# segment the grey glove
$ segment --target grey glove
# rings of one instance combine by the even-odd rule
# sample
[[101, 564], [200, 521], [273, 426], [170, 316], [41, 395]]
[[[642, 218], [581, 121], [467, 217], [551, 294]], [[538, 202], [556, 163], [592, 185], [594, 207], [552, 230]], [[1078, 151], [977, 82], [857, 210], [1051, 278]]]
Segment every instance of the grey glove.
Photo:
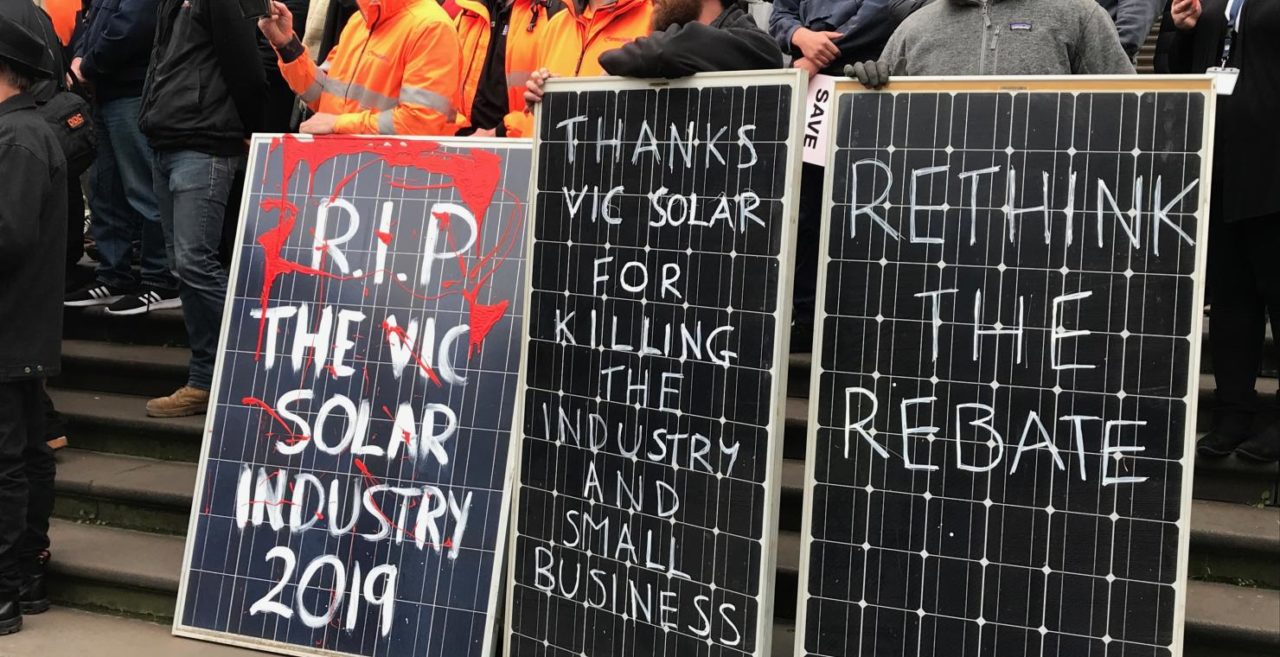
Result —
[[890, 81], [889, 66], [884, 60], [879, 61], [868, 61], [845, 66], [844, 72], [847, 77], [854, 79], [867, 88], [880, 89], [887, 85]]

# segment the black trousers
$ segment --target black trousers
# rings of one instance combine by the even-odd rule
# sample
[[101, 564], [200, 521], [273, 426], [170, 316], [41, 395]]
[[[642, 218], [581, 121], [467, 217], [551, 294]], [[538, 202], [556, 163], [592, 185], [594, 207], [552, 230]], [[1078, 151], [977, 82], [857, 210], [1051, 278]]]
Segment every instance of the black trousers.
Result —
[[1240, 425], [1252, 422], [1260, 407], [1255, 387], [1264, 352], [1266, 323], [1269, 314], [1275, 336], [1280, 334], [1280, 274], [1280, 214], [1229, 223], [1215, 221], [1210, 228], [1208, 278], [1212, 298], [1210, 316], [1209, 339], [1217, 390], [1219, 428], [1225, 423]]
[[30, 571], [39, 552], [49, 547], [49, 520], [53, 509], [56, 466], [53, 453], [46, 443], [44, 433], [43, 380], [23, 380], [19, 381], [0, 381], [0, 597], [9, 598], [16, 594], [25, 573]]
[[803, 164], [799, 199], [798, 221], [794, 270], [793, 319], [796, 324], [813, 324], [815, 317], [816, 291], [822, 224], [823, 194], [825, 172], [823, 167], [806, 163]]

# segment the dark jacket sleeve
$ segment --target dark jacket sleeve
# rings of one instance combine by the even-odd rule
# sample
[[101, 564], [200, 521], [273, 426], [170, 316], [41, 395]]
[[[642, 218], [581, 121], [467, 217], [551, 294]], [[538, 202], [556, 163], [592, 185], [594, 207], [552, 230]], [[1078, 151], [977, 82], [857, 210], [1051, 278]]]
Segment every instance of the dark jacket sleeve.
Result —
[[769, 31], [779, 47], [786, 52], [792, 52], [792, 39], [796, 31], [803, 26], [799, 13], [799, 7], [801, 0], [773, 0], [772, 9], [769, 19]]
[[153, 46], [158, 6], [157, 0], [121, 0], [110, 14], [104, 17], [95, 16], [89, 29], [101, 31], [89, 36], [82, 43], [82, 49], [78, 54], [82, 57], [81, 70], [86, 79], [93, 81], [102, 74], [124, 67], [141, 53], [149, 53]]
[[1161, 0], [1118, 0], [1113, 15], [1119, 38], [1124, 49], [1131, 56], [1136, 55], [1144, 44], [1160, 10]]
[[1197, 30], [1185, 31], [1179, 30], [1174, 23], [1171, 14], [1171, 10], [1167, 9], [1162, 22], [1161, 32], [1157, 46], [1156, 63], [1156, 72], [1161, 73], [1183, 74], [1202, 73], [1206, 70], [1204, 66], [1197, 66], [1195, 55]]
[[782, 53], [772, 38], [753, 24], [747, 25], [738, 22], [718, 28], [695, 22], [671, 27], [665, 31], [637, 39], [621, 48], [604, 53], [599, 60], [602, 67], [612, 75], [649, 78], [676, 78], [706, 72], [770, 69], [780, 68], [783, 63]]
[[30, 150], [15, 144], [0, 144], [0, 169], [6, 172], [0, 178], [0, 199], [5, 199], [0, 205], [0, 270], [9, 267], [37, 248], [39, 240], [41, 219], [39, 212], [44, 194], [48, 187], [48, 168]]
[[267, 82], [257, 51], [257, 30], [255, 22], [243, 17], [236, 3], [219, 0], [210, 0], [206, 5], [209, 12], [209, 27], [219, 65], [241, 120], [247, 132], [252, 133], [260, 127], [262, 119], [263, 97]]
[[874, 59], [883, 48], [884, 44], [901, 22], [919, 3], [912, 0], [864, 0], [852, 18], [844, 25], [836, 28], [844, 35], [834, 43], [842, 52], [841, 60], [847, 62], [865, 59]]

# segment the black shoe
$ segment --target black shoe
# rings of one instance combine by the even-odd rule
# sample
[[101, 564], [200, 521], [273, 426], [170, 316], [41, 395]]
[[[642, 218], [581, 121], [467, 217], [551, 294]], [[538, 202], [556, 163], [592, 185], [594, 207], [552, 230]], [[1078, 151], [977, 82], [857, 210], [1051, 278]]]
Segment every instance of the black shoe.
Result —
[[20, 589], [20, 609], [22, 614], [35, 615], [48, 611], [51, 605], [47, 594], [45, 573], [47, 564], [50, 558], [50, 553], [44, 549], [36, 558], [36, 562], [30, 570], [25, 573], [23, 582]]
[[176, 290], [164, 290], [145, 286], [138, 294], [125, 295], [105, 309], [106, 314], [114, 316], [140, 315], [151, 311], [181, 307], [181, 301]]
[[1236, 448], [1235, 453], [1243, 459], [1260, 463], [1273, 463], [1280, 462], [1280, 423], [1273, 423], [1257, 435], [1242, 443]]
[[1200, 457], [1209, 458], [1222, 458], [1230, 455], [1243, 443], [1249, 439], [1249, 434], [1245, 431], [1230, 429], [1216, 429], [1210, 432], [1197, 443], [1197, 453]]
[[64, 301], [64, 307], [88, 307], [113, 304], [121, 299], [127, 293], [122, 289], [94, 281], [67, 295]]
[[12, 634], [19, 632], [22, 628], [23, 622], [23, 618], [18, 598], [16, 596], [6, 599], [0, 603], [0, 636]]

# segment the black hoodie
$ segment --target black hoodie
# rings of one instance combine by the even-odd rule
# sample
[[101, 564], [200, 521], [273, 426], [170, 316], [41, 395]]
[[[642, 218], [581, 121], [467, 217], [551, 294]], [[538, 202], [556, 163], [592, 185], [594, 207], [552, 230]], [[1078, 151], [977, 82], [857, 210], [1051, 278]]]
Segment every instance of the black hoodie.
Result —
[[757, 26], [753, 19], [734, 3], [726, 7], [710, 25], [694, 22], [673, 26], [647, 37], [642, 37], [618, 49], [600, 55], [599, 63], [611, 75], [647, 78], [680, 78], [698, 73], [782, 68], [783, 62], [782, 53], [772, 38]]

